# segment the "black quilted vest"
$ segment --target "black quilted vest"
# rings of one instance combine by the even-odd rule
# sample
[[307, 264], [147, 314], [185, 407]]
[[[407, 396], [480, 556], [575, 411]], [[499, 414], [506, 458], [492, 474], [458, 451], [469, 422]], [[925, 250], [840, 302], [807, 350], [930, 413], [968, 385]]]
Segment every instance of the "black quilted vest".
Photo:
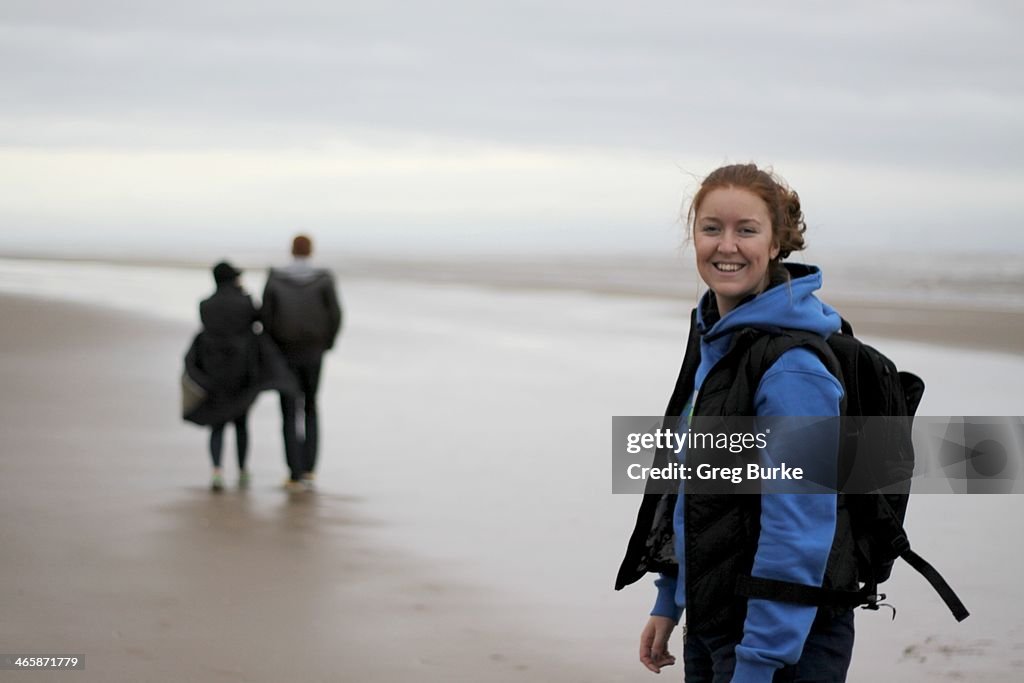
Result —
[[[686, 621], [688, 629], [694, 632], [741, 631], [746, 614], [746, 599], [736, 594], [737, 579], [751, 573], [760, 530], [760, 494], [694, 494], [690, 481], [685, 503], [686, 529]], [[643, 497], [636, 524], [616, 580], [616, 590], [633, 583], [649, 572], [677, 575], [678, 569], [673, 546], [673, 512], [677, 495], [648, 493]], [[717, 416], [752, 416], [757, 379], [748, 375], [751, 343], [762, 334], [752, 329], [735, 332], [730, 348], [705, 379], [692, 414], [706, 418]], [[857, 589], [855, 557], [848, 512], [840, 501], [836, 532], [823, 583], [823, 587], [851, 590]], [[691, 316], [690, 335], [681, 370], [666, 412], [665, 428], [674, 427], [692, 392], [701, 353], [695, 309]], [[663, 466], [672, 455], [667, 451], [658, 451], [655, 458], [655, 467]], [[819, 608], [822, 613], [832, 614], [842, 610]], [[686, 460], [691, 464], [691, 455], [700, 455], [688, 451]]]

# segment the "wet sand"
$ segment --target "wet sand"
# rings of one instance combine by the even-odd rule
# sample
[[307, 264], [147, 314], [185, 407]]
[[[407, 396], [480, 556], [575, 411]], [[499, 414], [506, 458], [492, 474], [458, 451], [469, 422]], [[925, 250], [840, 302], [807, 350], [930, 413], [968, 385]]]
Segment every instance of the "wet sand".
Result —
[[966, 349], [987, 350], [1024, 355], [1024, 311], [999, 311], [931, 305], [894, 305], [881, 306], [840, 298], [834, 298], [829, 300], [855, 328], [856, 334], [906, 340]]
[[[205, 431], [178, 421], [176, 376], [193, 324], [28, 298], [1, 297], [0, 373], [5, 388], [0, 409], [0, 536], [5, 550], [0, 567], [2, 652], [85, 654], [87, 669], [75, 678], [88, 681], [391, 681], [633, 681], [649, 677], [636, 661], [635, 643], [654, 595], [649, 581], [615, 594], [610, 587], [638, 500], [608, 494], [607, 421], [617, 411], [658, 412], [677, 368], [684, 327], [675, 304], [554, 292], [527, 294], [430, 285], [386, 284], [369, 279], [344, 285], [351, 325], [327, 368], [322, 406], [327, 447], [319, 493], [291, 498], [278, 489], [283, 473], [276, 405], [269, 394], [259, 400], [251, 417], [253, 489], [214, 496], [206, 488]], [[974, 614], [958, 626], [915, 572], [900, 566], [887, 588], [901, 615], [860, 613], [852, 680], [1011, 680], [1024, 652], [1024, 625], [1014, 608], [1023, 598], [1015, 577], [1023, 546], [1003, 540], [1022, 534], [1019, 497], [922, 496], [912, 502], [911, 536], [917, 549], [945, 574]], [[885, 349], [930, 380], [931, 414], [957, 414], [986, 404], [1021, 414], [1014, 380], [1024, 375], [1016, 358], [894, 343]], [[32, 679], [68, 681], [68, 673], [36, 672]], [[225, 453], [229, 483], [235, 483], [230, 444]], [[677, 668], [665, 672], [669, 681], [682, 679]]]
[[[381, 522], [361, 515], [359, 498], [331, 491], [290, 497], [280, 490], [276, 424], [255, 425], [254, 488], [212, 495], [203, 484], [205, 461], [200, 438], [176, 419], [176, 388], [166, 375], [179, 353], [190, 331], [184, 326], [85, 307], [25, 298], [0, 297], [4, 330], [0, 347], [2, 457], [0, 535], [2, 540], [0, 641], [4, 653], [85, 654], [86, 671], [23, 673], [37, 681], [516, 681], [597, 679], [598, 668], [556, 657], [556, 644], [496, 613], [483, 589], [452, 581], [410, 555], [376, 546], [373, 537]], [[229, 481], [234, 482], [233, 446], [227, 446]], [[2, 672], [0, 680], [20, 675]]]

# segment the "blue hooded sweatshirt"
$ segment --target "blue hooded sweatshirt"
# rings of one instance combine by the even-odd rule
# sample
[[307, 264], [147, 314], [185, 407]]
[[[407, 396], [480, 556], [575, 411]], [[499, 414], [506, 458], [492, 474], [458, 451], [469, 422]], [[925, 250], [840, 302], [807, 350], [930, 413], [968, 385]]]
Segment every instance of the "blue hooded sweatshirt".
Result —
[[[752, 570], [752, 576], [821, 586], [836, 528], [836, 494], [762, 493], [759, 541]], [[703, 313], [715, 305], [708, 292], [701, 301], [697, 316], [701, 358], [694, 382], [697, 392], [716, 363], [724, 356], [736, 331], [748, 327], [800, 329], [827, 337], [840, 328], [840, 315], [813, 295], [822, 282], [820, 269], [811, 266], [807, 275], [777, 285], [748, 300], [707, 327]], [[736, 647], [736, 665], [732, 683], [769, 682], [778, 668], [798, 661], [818, 608], [764, 599], [749, 599], [742, 640]], [[764, 374], [754, 398], [756, 416], [838, 416], [843, 389], [813, 352], [803, 347], [785, 352]], [[679, 564], [679, 579], [663, 574], [656, 582], [658, 596], [652, 615], [668, 617], [678, 621], [685, 605], [684, 493], [682, 483], [674, 512], [675, 553]], [[822, 457], [834, 462], [838, 452], [838, 428], [824, 441], [772, 440], [770, 460], [784, 460], [790, 466], [820, 467]], [[689, 414], [696, 392], [683, 412]]]

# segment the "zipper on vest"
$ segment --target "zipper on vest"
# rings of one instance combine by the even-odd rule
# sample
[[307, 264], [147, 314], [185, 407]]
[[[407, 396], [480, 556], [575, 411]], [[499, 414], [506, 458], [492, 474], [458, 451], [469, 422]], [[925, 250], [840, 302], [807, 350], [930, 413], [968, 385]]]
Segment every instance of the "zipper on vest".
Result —
[[[689, 501], [683, 485], [682, 515], [685, 533], [683, 541], [684, 565], [682, 569], [684, 573], [684, 592], [686, 604], [684, 608], [688, 619], [690, 611], [689, 607], [693, 604], [690, 592], [691, 576], [690, 568], [692, 553], [688, 551], [691, 546], [690, 541], [692, 530], [687, 521], [688, 517], [687, 512]], [[701, 388], [694, 389], [689, 405], [689, 409], [681, 419], [686, 419], [686, 429], [690, 428], [700, 397]], [[683, 636], [685, 644], [686, 626], [684, 621], [683, 630]], [[676, 424], [677, 429], [684, 425]]]

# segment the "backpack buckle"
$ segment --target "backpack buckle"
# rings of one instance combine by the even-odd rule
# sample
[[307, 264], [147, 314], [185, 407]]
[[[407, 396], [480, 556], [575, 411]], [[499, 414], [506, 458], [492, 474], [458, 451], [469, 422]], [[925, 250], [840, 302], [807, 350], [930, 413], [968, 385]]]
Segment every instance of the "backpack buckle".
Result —
[[890, 604], [880, 602], [886, 599], [886, 594], [882, 593], [864, 595], [865, 603], [862, 608], [867, 610], [878, 611], [882, 606], [892, 610], [892, 620], [895, 620], [896, 614], [896, 610], [894, 606]]

